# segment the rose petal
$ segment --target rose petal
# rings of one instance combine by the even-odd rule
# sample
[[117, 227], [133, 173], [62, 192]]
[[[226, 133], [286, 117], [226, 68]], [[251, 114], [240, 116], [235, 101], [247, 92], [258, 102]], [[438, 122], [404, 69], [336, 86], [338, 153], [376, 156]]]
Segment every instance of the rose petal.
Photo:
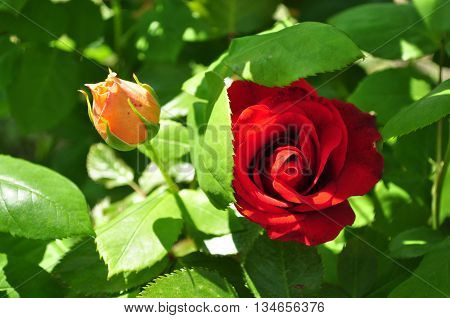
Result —
[[[227, 89], [232, 115], [232, 122], [234, 123], [239, 117], [242, 111], [248, 107], [258, 104], [263, 100], [275, 95], [286, 90], [286, 88], [276, 87], [267, 87], [251, 82], [238, 80], [233, 82], [231, 86]], [[317, 96], [313, 87], [308, 84], [305, 80], [301, 79], [294, 82], [289, 87], [301, 88], [295, 92], [296, 97], [292, 98], [300, 98], [306, 95]]]
[[374, 117], [361, 111], [351, 104], [342, 102], [335, 100], [334, 103], [341, 114], [347, 128], [348, 134], [348, 143], [346, 160], [342, 172], [336, 180], [336, 185], [337, 191], [333, 200], [334, 203], [342, 201], [351, 196], [359, 195], [363, 195], [370, 191], [373, 186], [381, 179], [384, 164], [382, 156], [376, 150], [375, 144], [381, 137], [376, 127]]
[[321, 244], [332, 240], [336, 238], [340, 232], [345, 226], [353, 224], [355, 219], [355, 215], [348, 202], [346, 201], [340, 204], [321, 211], [315, 211], [305, 214], [296, 215], [297, 219], [296, 222], [286, 223], [279, 225], [270, 224], [267, 228], [268, 234], [271, 239], [275, 239], [283, 241], [296, 241], [311, 246]]

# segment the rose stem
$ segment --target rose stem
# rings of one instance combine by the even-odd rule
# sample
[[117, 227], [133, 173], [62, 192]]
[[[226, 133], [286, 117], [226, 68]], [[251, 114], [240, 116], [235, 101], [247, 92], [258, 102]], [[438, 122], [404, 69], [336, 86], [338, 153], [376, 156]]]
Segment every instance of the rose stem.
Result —
[[143, 197], [146, 198], [147, 196], [146, 192], [135, 182], [133, 181], [131, 181], [128, 185], [137, 193]]
[[179, 187], [177, 185], [170, 176], [166, 169], [164, 164], [161, 160], [157, 152], [151, 144], [152, 143], [148, 142], [143, 145], [146, 149], [149, 156], [151, 160], [159, 169], [160, 170], [163, 177], [169, 188], [169, 191], [176, 193], [179, 191]]
[[[448, 167], [449, 162], [450, 158], [450, 133], [449, 137], [447, 149], [444, 159], [443, 156], [443, 137], [444, 119], [446, 118], [441, 118], [437, 124], [436, 150], [435, 173], [434, 181], [432, 189], [432, 204], [431, 208], [432, 218], [432, 228], [436, 230], [439, 226], [440, 220], [441, 199], [442, 193], [443, 180]], [[442, 82], [443, 72], [443, 68], [445, 53], [445, 44], [446, 46], [445, 36], [441, 39], [440, 52], [440, 57], [438, 81], [438, 85]]]

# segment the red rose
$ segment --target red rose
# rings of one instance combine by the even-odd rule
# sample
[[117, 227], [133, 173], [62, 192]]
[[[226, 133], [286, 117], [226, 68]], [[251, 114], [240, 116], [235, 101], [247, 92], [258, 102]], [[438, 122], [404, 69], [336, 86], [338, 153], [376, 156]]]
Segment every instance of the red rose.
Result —
[[351, 225], [356, 217], [347, 200], [350, 196], [363, 195], [369, 191], [382, 176], [383, 159], [375, 147], [375, 142], [381, 138], [376, 128], [374, 117], [359, 110], [351, 104], [318, 96], [314, 89], [304, 80], [299, 80], [286, 87], [267, 87], [244, 81], [235, 81], [228, 90], [229, 99], [231, 104], [235, 154], [234, 185], [237, 209], [246, 217], [264, 227], [270, 238], [285, 241], [296, 241], [310, 246], [333, 240], [346, 225]]

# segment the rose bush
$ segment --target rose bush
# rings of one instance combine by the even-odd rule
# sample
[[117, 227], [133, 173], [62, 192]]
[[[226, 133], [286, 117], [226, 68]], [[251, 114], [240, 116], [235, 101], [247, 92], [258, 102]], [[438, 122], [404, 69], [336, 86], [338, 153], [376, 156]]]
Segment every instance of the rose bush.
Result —
[[318, 96], [315, 90], [306, 81], [301, 79], [286, 87], [267, 87], [244, 81], [235, 81], [228, 90], [232, 113], [235, 154], [234, 180], [233, 184], [236, 194], [236, 207], [244, 216], [266, 228], [270, 238], [286, 241], [295, 241], [309, 245], [315, 245], [333, 240], [346, 225], [354, 223], [355, 215], [347, 200], [350, 196], [363, 195], [369, 191], [382, 176], [383, 160], [375, 147], [375, 142], [381, 139], [373, 116], [362, 112], [351, 104]]

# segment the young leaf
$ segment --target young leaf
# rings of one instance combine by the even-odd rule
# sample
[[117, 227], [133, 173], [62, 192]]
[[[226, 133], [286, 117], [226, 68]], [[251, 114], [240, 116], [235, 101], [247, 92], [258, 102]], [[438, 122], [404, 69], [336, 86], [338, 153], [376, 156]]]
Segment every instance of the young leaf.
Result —
[[0, 232], [8, 232], [12, 235], [35, 239], [53, 239], [79, 235], [86, 235], [93, 234], [92, 226], [90, 221], [88, 207], [84, 197], [80, 190], [70, 181], [62, 176], [48, 169], [23, 160], [5, 156], [0, 156]]
[[117, 156], [113, 149], [101, 143], [91, 145], [87, 158], [87, 170], [90, 178], [95, 181], [102, 183], [104, 183], [107, 188], [111, 188], [126, 185], [133, 181], [134, 176], [133, 171], [122, 159]]
[[188, 117], [188, 125], [193, 133], [191, 140], [191, 158], [197, 173], [199, 184], [202, 190], [206, 193], [213, 204], [218, 208], [226, 208], [230, 202], [234, 201], [233, 189], [231, 184], [233, 176], [232, 172], [233, 166], [233, 153], [230, 109], [226, 89], [222, 79], [214, 73], [208, 72], [205, 76], [206, 83], [209, 88], [209, 96], [207, 104], [199, 103], [192, 105]]
[[389, 297], [414, 298], [421, 298], [450, 297], [450, 266], [449, 239], [447, 239], [446, 244], [441, 248], [426, 255], [421, 262], [419, 266], [409, 278], [394, 289], [389, 295]]
[[427, 34], [425, 27], [413, 6], [409, 4], [400, 5], [392, 3], [374, 3], [372, 4], [365, 4], [350, 8], [329, 19], [330, 23], [348, 34], [353, 41], [362, 49], [375, 56], [387, 59], [401, 59], [406, 60], [423, 56], [436, 50], [437, 46]]
[[400, 111], [389, 120], [382, 131], [383, 138], [386, 140], [392, 137], [401, 136], [407, 134], [424, 127], [430, 125], [450, 113], [450, 79], [442, 83], [434, 89], [426, 96]]
[[158, 278], [152, 283], [144, 289], [140, 296], [144, 298], [233, 298], [237, 296], [233, 286], [228, 283], [222, 276], [215, 272], [200, 268], [194, 268], [190, 269], [186, 269], [178, 270], [168, 275]]
[[245, 258], [243, 265], [245, 278], [250, 289], [256, 297], [300, 297], [311, 294], [319, 289], [322, 277], [322, 267], [319, 255], [314, 247], [309, 247], [296, 243], [285, 243], [271, 240], [265, 236], [262, 236], [257, 239]]
[[400, 110], [426, 95], [431, 89], [431, 80], [410, 68], [393, 68], [371, 74], [364, 78], [353, 93], [347, 100], [354, 104], [360, 109], [366, 112], [375, 112], [378, 124], [384, 124]]
[[178, 159], [182, 157], [187, 154], [190, 150], [189, 137], [189, 133], [186, 127], [179, 123], [174, 121], [168, 120], [162, 120], [160, 123], [160, 129], [156, 137], [151, 140], [152, 145], [158, 152], [163, 161], [168, 161]]
[[164, 258], [151, 267], [138, 272], [127, 272], [118, 274], [113, 276], [108, 279], [108, 271], [107, 267], [100, 257], [92, 240], [86, 241], [84, 240], [70, 250], [53, 270], [53, 274], [66, 284], [73, 295], [84, 296], [94, 296], [115, 294], [146, 283], [161, 273], [168, 265], [168, 259]]
[[96, 239], [98, 251], [108, 266], [108, 277], [124, 272], [131, 271], [138, 271], [152, 266], [164, 258], [181, 233], [182, 225], [181, 213], [179, 209], [177, 200], [174, 195], [167, 193], [158, 193], [150, 197], [143, 202], [131, 206], [110, 221], [101, 225], [96, 229], [97, 237]]
[[285, 86], [300, 78], [311, 76], [320, 73], [341, 69], [355, 61], [363, 56], [358, 47], [343, 33], [332, 26], [315, 22], [305, 22], [287, 28], [280, 31], [271, 33], [244, 37], [233, 40], [228, 55], [223, 62], [243, 78], [268, 86]]
[[179, 194], [185, 205], [190, 219], [196, 229], [203, 233], [217, 236], [227, 234], [234, 231], [242, 229], [242, 226], [239, 222], [239, 220], [231, 209], [221, 210], [214, 207], [210, 202], [207, 196], [200, 190], [190, 190], [184, 189]]

